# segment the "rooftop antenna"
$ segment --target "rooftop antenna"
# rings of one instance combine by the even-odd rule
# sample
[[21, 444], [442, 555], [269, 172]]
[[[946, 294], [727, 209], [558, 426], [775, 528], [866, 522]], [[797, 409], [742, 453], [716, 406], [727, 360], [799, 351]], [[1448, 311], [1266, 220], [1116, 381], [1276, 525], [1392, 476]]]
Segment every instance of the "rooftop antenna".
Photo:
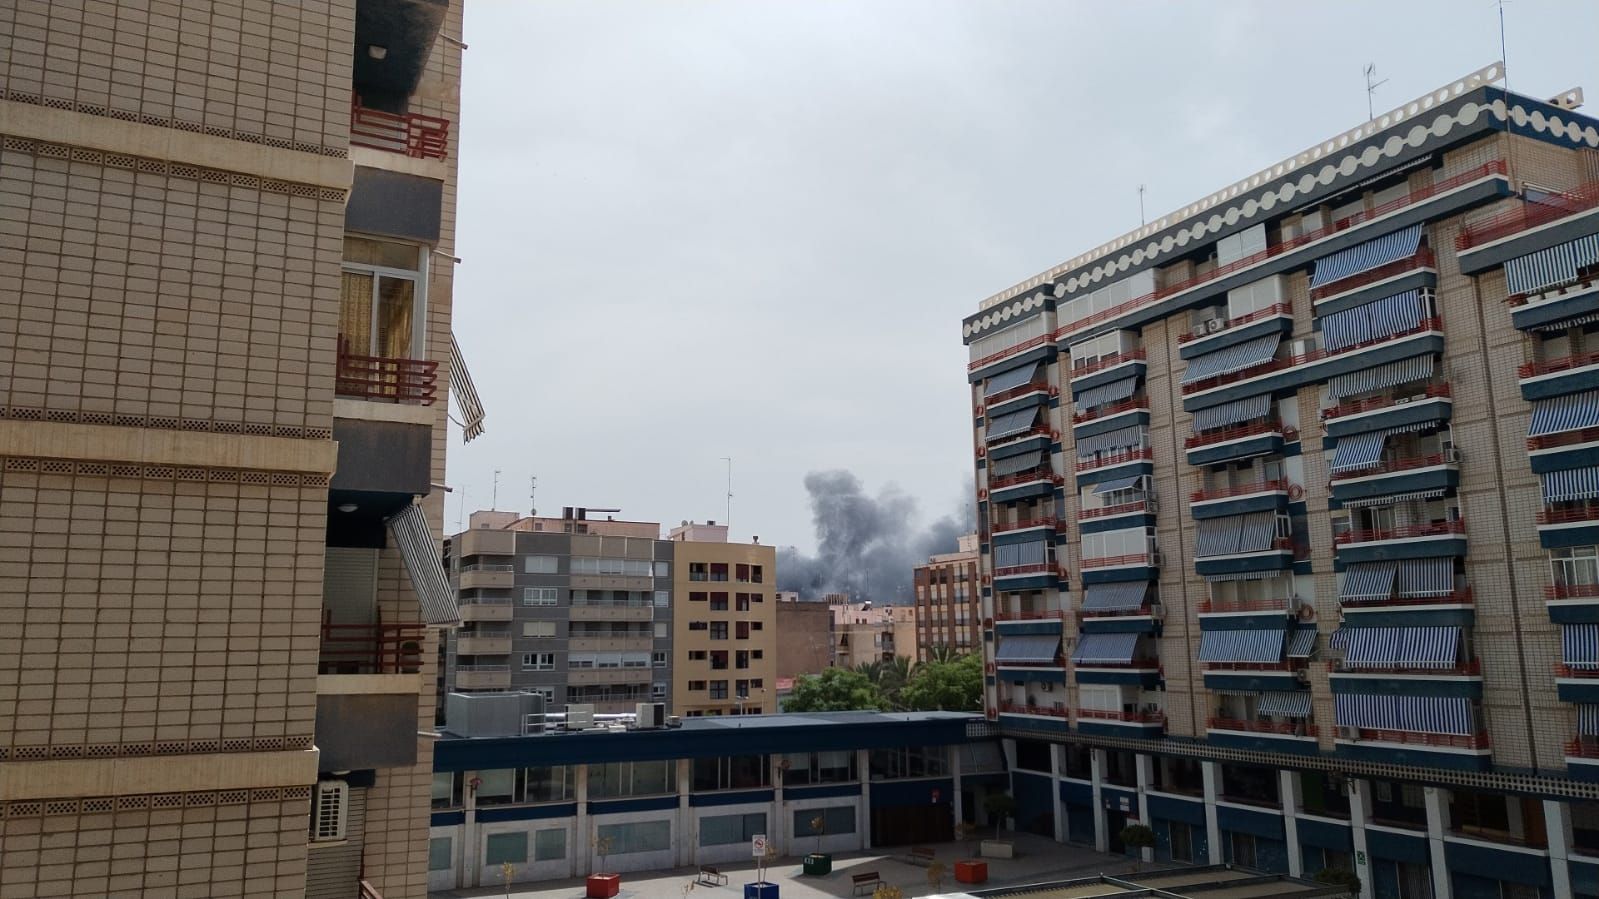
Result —
[[732, 457], [721, 457], [727, 465], [726, 519], [725, 523], [730, 527], [731, 517], [731, 505], [733, 497], [732, 486], [732, 473], [733, 461]]
[[1496, 0], [1495, 5], [1497, 9], [1499, 34], [1501, 49], [1500, 58], [1501, 74], [1504, 84], [1505, 117], [1504, 122], [1506, 137], [1506, 159], [1507, 173], [1511, 182], [1512, 190], [1515, 190], [1515, 144], [1511, 137], [1510, 96], [1505, 19], [1505, 7], [1508, 0]]
[[533, 475], [530, 479], [530, 517], [536, 517], [536, 495], [537, 477]]
[[493, 485], [491, 495], [491, 510], [497, 511], [497, 499], [498, 481], [502, 470], [497, 468], [494, 471]]
[[1375, 82], [1376, 68], [1375, 63], [1368, 63], [1363, 70], [1365, 79], [1368, 104], [1368, 121], [1374, 120], [1374, 96], [1375, 90], [1387, 82], [1386, 78]]
[[456, 529], [458, 533], [464, 532], [464, 525], [465, 512], [467, 504], [468, 488], [463, 485], [460, 497], [460, 504], [458, 508], [457, 525]]
[[1144, 197], [1146, 189], [1145, 184], [1140, 184], [1137, 189], [1139, 201], [1140, 219], [1140, 227], [1147, 225], [1145, 213]]

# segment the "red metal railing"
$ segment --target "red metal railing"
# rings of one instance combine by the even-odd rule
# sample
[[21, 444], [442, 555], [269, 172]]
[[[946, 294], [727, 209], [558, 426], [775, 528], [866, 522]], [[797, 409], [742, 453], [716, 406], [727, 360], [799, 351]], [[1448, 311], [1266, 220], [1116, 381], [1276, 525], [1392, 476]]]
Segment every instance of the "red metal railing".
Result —
[[357, 355], [351, 352], [348, 340], [341, 335], [338, 342], [336, 393], [342, 396], [431, 406], [435, 399], [437, 375], [437, 361], [405, 359]]
[[325, 611], [322, 624], [318, 671], [323, 674], [399, 674], [420, 672], [423, 660], [425, 626], [420, 623], [390, 624], [333, 624], [330, 611]]
[[1052, 441], [1058, 439], [1056, 433], [1047, 427], [1037, 426], [1023, 432], [1009, 435], [999, 438], [989, 438], [988, 442], [992, 444], [1016, 442], [1022, 440], [1043, 437]]
[[1148, 616], [1152, 614], [1151, 606], [1147, 603], [1135, 609], [1111, 610], [1092, 610], [1080, 609], [1078, 613], [1081, 618], [1107, 618]]
[[1185, 439], [1185, 448], [1190, 449], [1249, 437], [1283, 433], [1285, 429], [1281, 422], [1268, 420], [1218, 429], [1190, 436]]
[[1074, 380], [1104, 369], [1130, 361], [1143, 360], [1147, 358], [1145, 350], [1141, 348], [1132, 351], [1120, 352], [1107, 356], [1101, 357], [1093, 362], [1079, 367], [1074, 367], [1070, 373], [1069, 378]]
[[1350, 666], [1343, 660], [1328, 660], [1326, 665], [1328, 672], [1344, 674], [1426, 674], [1448, 676], [1477, 676], [1481, 674], [1481, 661], [1474, 659], [1459, 663], [1452, 667], [1446, 668], [1400, 664]]
[[1546, 600], [1550, 600], [1599, 597], [1599, 584], [1556, 584], [1545, 587], [1544, 593]]
[[1360, 598], [1348, 598], [1340, 600], [1343, 606], [1377, 607], [1382, 606], [1400, 606], [1442, 604], [1470, 604], [1474, 601], [1471, 587], [1462, 587], [1449, 594], [1430, 596], [1399, 596]]
[[1148, 506], [1147, 501], [1136, 501], [1110, 506], [1079, 510], [1076, 517], [1080, 520], [1134, 513], [1145, 510]]
[[1412, 401], [1423, 398], [1452, 397], [1452, 388], [1448, 383], [1429, 385], [1422, 394], [1387, 395], [1343, 402], [1321, 411], [1321, 417], [1324, 422], [1337, 418], [1388, 407], [1395, 405], [1401, 400]]
[[1424, 456], [1398, 458], [1381, 461], [1377, 465], [1362, 469], [1334, 472], [1330, 475], [1332, 481], [1363, 477], [1380, 474], [1387, 474], [1442, 465], [1452, 461], [1443, 452]]
[[992, 574], [996, 577], [1050, 572], [1053, 570], [1052, 566], [1046, 563], [1033, 564], [995, 568]]
[[1312, 300], [1319, 300], [1391, 278], [1403, 273], [1423, 268], [1431, 268], [1436, 266], [1434, 254], [1429, 247], [1419, 247], [1414, 255], [1363, 271], [1351, 275], [1312, 290], [1311, 294]]
[[1565, 678], [1599, 678], [1599, 668], [1577, 668], [1561, 663], [1556, 663], [1553, 668], [1556, 677]]
[[1582, 502], [1572, 505], [1539, 511], [1536, 516], [1538, 524], [1542, 525], [1567, 523], [1583, 521], [1591, 521], [1599, 519], [1599, 503], [1591, 502]]
[[1065, 616], [1064, 611], [1056, 610], [1031, 611], [1027, 610], [1012, 612], [996, 609], [993, 615], [994, 619], [999, 621], [1026, 620], [1048, 620], [1053, 619], [1064, 620]]
[[352, 107], [350, 141], [352, 145], [398, 153], [417, 158], [445, 159], [448, 151], [449, 120], [415, 113], [395, 114], [363, 107], [357, 103]]
[[1539, 289], [1537, 294], [1527, 293], [1509, 294], [1505, 301], [1509, 306], [1518, 307], [1524, 305], [1535, 295], [1551, 300], [1557, 298], [1561, 295], [1573, 290], [1587, 290], [1594, 286], [1597, 280], [1594, 276], [1580, 272], [1577, 278], [1563, 283], [1547, 285]]
[[1471, 735], [1458, 735], [1370, 729], [1361, 728], [1358, 739], [1375, 741], [1470, 749], [1486, 749], [1490, 747], [1489, 737], [1486, 733]]
[[1149, 553], [1137, 553], [1118, 556], [1082, 559], [1081, 568], [1092, 568], [1107, 567], [1119, 565], [1153, 564], [1153, 559]]
[[1465, 522], [1461, 520], [1405, 526], [1388, 529], [1371, 529], [1353, 530], [1335, 536], [1335, 545], [1340, 545], [1387, 540], [1462, 534], [1466, 532]]
[[1526, 363], [1518, 367], [1518, 377], [1522, 379], [1581, 368], [1599, 364], [1599, 353], [1583, 353], [1542, 361]]
[[1367, 341], [1349, 345], [1332, 352], [1319, 348], [1311, 352], [1268, 361], [1239, 371], [1184, 385], [1183, 393], [1188, 394], [1256, 377], [1261, 375], [1355, 352], [1417, 334], [1433, 331], [1443, 332], [1443, 324], [1440, 318], [1432, 317], [1423, 320], [1418, 326], [1407, 330], [1385, 334]]
[[1038, 480], [1052, 480], [1059, 484], [1063, 479], [1053, 473], [1052, 467], [1047, 466], [1040, 466], [1035, 468], [1009, 475], [1000, 476], [989, 478], [988, 489], [992, 491], [1006, 487]]
[[1022, 518], [1007, 522], [994, 522], [992, 532], [996, 534], [1017, 530], [1039, 527], [1055, 528], [1060, 521], [1055, 517], [1048, 516], [1049, 517]]
[[1216, 717], [1209, 717], [1207, 721], [1207, 728], [1211, 729], [1260, 733], [1265, 733], [1312, 737], [1319, 736], [1318, 726], [1301, 722], [1277, 722]]
[[1100, 661], [1074, 662], [1075, 667], [1082, 668], [1125, 670], [1148, 672], [1159, 672], [1163, 670], [1156, 659], [1135, 659], [1130, 662], [1112, 662]]
[[1287, 661], [1277, 662], [1254, 663], [1244, 662], [1204, 662], [1205, 670], [1218, 671], [1285, 671], [1298, 670], [1296, 666]]
[[[1292, 538], [1279, 537], [1272, 540], [1267, 550], [1297, 550]], [[1219, 556], [1243, 554], [1249, 552], [1255, 552], [1255, 550], [1244, 551], [1240, 550], [1230, 550], [1209, 555], [1201, 555], [1197, 558], [1210, 558]]]
[[1179, 336], [1178, 341], [1180, 345], [1188, 343], [1213, 334], [1217, 334], [1255, 321], [1277, 316], [1290, 314], [1292, 310], [1290, 302], [1280, 303], [1240, 316], [1226, 320], [1221, 328], [1215, 331], [1196, 330]]
[[1233, 612], [1272, 611], [1286, 611], [1291, 601], [1289, 597], [1254, 600], [1219, 601], [1209, 600], [1201, 601], [1198, 608], [1199, 614]]
[[1577, 430], [1528, 438], [1525, 444], [1529, 450], [1536, 450], [1599, 441], [1599, 427], [1590, 427]]
[[1078, 461], [1075, 465], [1075, 470], [1080, 472], [1097, 468], [1118, 465], [1141, 460], [1149, 460], [1153, 458], [1153, 451], [1149, 448], [1130, 449], [1086, 460]]
[[1045, 382], [1032, 382], [1002, 391], [991, 396], [985, 396], [983, 402], [984, 407], [996, 405], [1014, 398], [1036, 392], [1049, 392], [1049, 385]]
[[1569, 757], [1595, 759], [1599, 759], [1599, 742], [1589, 742], [1578, 736], [1565, 744], [1565, 755]]
[[1035, 347], [1044, 345], [1052, 340], [1052, 335], [1044, 334], [1027, 340], [1014, 346], [987, 355], [969, 363], [968, 370], [972, 371], [1007, 357]]
[[1512, 234], [1599, 206], [1599, 182], [1591, 182], [1557, 196], [1552, 195], [1538, 202], [1523, 201], [1520, 205], [1463, 227], [1455, 239], [1456, 251], [1466, 250]]
[[1274, 479], [1249, 484], [1218, 488], [1196, 490], [1190, 493], [1190, 502], [1200, 502], [1266, 492], [1286, 492], [1289, 486], [1287, 481]]
[[1080, 719], [1103, 720], [1136, 723], [1158, 724], [1164, 725], [1167, 717], [1161, 712], [1130, 711], [1077, 708], [1076, 715]]
[[1083, 412], [1073, 414], [1073, 424], [1079, 424], [1093, 420], [1107, 417], [1129, 411], [1149, 408], [1147, 399], [1140, 397], [1135, 397], [1130, 399], [1103, 406]]
[[1407, 196], [1380, 205], [1367, 212], [1361, 212], [1270, 247], [1266, 250], [1133, 299], [1059, 328], [1054, 335], [1056, 339], [1106, 320], [1118, 317], [1141, 307], [1231, 274], [1325, 237], [1360, 225], [1397, 210], [1491, 175], [1504, 175], [1507, 165], [1501, 160], [1494, 160], [1412, 192]]
[[1014, 713], [1057, 717], [1065, 719], [1069, 717], [1069, 711], [1063, 707], [1054, 707], [1036, 706], [1006, 701], [1000, 701], [998, 710], [1003, 713]]

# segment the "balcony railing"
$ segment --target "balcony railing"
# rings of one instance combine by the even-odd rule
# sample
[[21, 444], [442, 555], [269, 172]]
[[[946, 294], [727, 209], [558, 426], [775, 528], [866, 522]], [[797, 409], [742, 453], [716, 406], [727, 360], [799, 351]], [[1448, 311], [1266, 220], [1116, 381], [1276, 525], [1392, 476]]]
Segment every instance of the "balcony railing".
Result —
[[1365, 665], [1354, 667], [1347, 665], [1345, 660], [1329, 659], [1326, 664], [1329, 673], [1348, 674], [1414, 674], [1446, 676], [1480, 676], [1482, 672], [1480, 660], [1474, 659], [1460, 662], [1452, 667], [1445, 668], [1411, 665], [1399, 662], [1379, 665]]
[[1064, 480], [1055, 474], [1049, 465], [1044, 465], [1029, 470], [1009, 475], [990, 477], [987, 488], [992, 491], [1015, 485], [1041, 480], [1049, 480], [1059, 484]]
[[1423, 320], [1416, 326], [1407, 330], [1389, 333], [1333, 351], [1317, 349], [1307, 353], [1272, 360], [1235, 372], [1183, 385], [1183, 394], [1189, 394], [1331, 358], [1360, 351], [1396, 340], [1428, 332], [1443, 332], [1443, 323], [1438, 317], [1430, 317]]
[[512, 598], [507, 595], [463, 595], [459, 600], [458, 604], [463, 606], [470, 605], [508, 605], [512, 604]]
[[995, 522], [992, 527], [992, 532], [996, 534], [1031, 528], [1056, 528], [1060, 521], [1054, 516], [1046, 516], [1044, 517], [1021, 518], [1011, 521]]
[[1505, 302], [1512, 307], [1518, 307], [1527, 304], [1535, 296], [1545, 300], [1557, 299], [1560, 295], [1573, 290], [1589, 290], [1599, 280], [1594, 273], [1582, 269], [1573, 279], [1541, 287], [1536, 293], [1521, 293], [1507, 295]]
[[1421, 399], [1452, 396], [1452, 388], [1448, 383], [1427, 386], [1422, 394], [1386, 395], [1342, 402], [1332, 407], [1321, 411], [1321, 419], [1325, 422], [1334, 419], [1393, 406]]
[[336, 393], [342, 396], [390, 402], [429, 405], [435, 401], [437, 361], [356, 355], [351, 350], [348, 340], [341, 335], [338, 341]]
[[1436, 453], [1423, 456], [1400, 457], [1383, 460], [1371, 467], [1331, 473], [1331, 481], [1345, 480], [1383, 474], [1389, 474], [1456, 463], [1458, 460], [1453, 453]]
[[1562, 663], [1556, 663], [1553, 667], [1555, 676], [1561, 678], [1599, 678], [1599, 668], [1583, 668], [1575, 667]]
[[1256, 612], [1287, 611], [1293, 601], [1292, 596], [1253, 600], [1227, 600], [1223, 601], [1205, 600], [1200, 602], [1198, 610], [1200, 614], [1208, 614], [1238, 612]]
[[1207, 729], [1286, 735], [1292, 736], [1315, 737], [1319, 735], [1318, 726], [1300, 721], [1278, 722], [1217, 717], [1209, 717], [1207, 721]]
[[1279, 662], [1203, 662], [1205, 670], [1221, 672], [1230, 671], [1292, 671], [1303, 670], [1297, 662], [1283, 661]]
[[1149, 504], [1145, 499], [1103, 507], [1080, 509], [1077, 514], [1077, 519], [1082, 520], [1141, 512], [1149, 510]]
[[1048, 427], [1042, 426], [1036, 426], [1024, 432], [1012, 434], [997, 438], [990, 438], [985, 435], [985, 441], [991, 445], [1005, 444], [1033, 438], [1047, 438], [1052, 442], [1059, 439], [1059, 434]]
[[1103, 710], [1097, 709], [1078, 708], [1075, 713], [1079, 719], [1125, 722], [1129, 723], [1152, 724], [1165, 725], [1166, 717], [1163, 712], [1150, 711]]
[[1057, 339], [1100, 322], [1116, 318], [1165, 298], [1229, 275], [1328, 236], [1364, 224], [1382, 216], [1486, 177], [1506, 174], [1506, 163], [1501, 160], [1493, 160], [1474, 168], [1413, 191], [1408, 195], [1342, 219], [1269, 247], [1265, 250], [1180, 282], [1175, 283], [1060, 327], [1053, 336]]
[[1311, 295], [1313, 300], [1319, 300], [1391, 278], [1410, 271], [1426, 268], [1433, 268], [1436, 264], [1434, 254], [1430, 248], [1422, 246], [1412, 256], [1397, 260], [1338, 280], [1312, 290]]
[[1544, 591], [1546, 600], [1553, 600], [1587, 598], [1599, 598], [1599, 584], [1555, 584], [1546, 587]]
[[1565, 756], [1574, 758], [1599, 759], [1599, 742], [1593, 742], [1577, 737], [1565, 743]]
[[1257, 550], [1231, 550], [1205, 555], [1196, 555], [1197, 560], [1237, 555], [1245, 555], [1256, 552], [1262, 552], [1271, 550], [1278, 551], [1293, 551], [1297, 549], [1292, 539], [1288, 537], [1278, 537], [1273, 539], [1265, 549]]
[[449, 120], [415, 113], [396, 114], [363, 107], [357, 104], [352, 107], [350, 141], [351, 145], [386, 151], [423, 159], [445, 159], [448, 151]]
[[991, 396], [984, 396], [982, 408], [993, 406], [1018, 397], [1037, 392], [1052, 392], [1047, 382], [1032, 382], [1002, 391]]
[[1146, 603], [1136, 608], [1108, 610], [1094, 610], [1080, 609], [1078, 613], [1082, 618], [1093, 618], [1146, 617], [1152, 615], [1153, 611], [1152, 604]]
[[1098, 358], [1093, 362], [1074, 367], [1069, 374], [1069, 379], [1075, 379], [1087, 376], [1101, 370], [1132, 361], [1144, 361], [1147, 357], [1146, 351], [1142, 348], [1134, 350], [1121, 352]]
[[1550, 525], [1599, 520], [1599, 503], [1593, 502], [1582, 502], [1574, 504], [1540, 511], [1536, 515], [1537, 525]]
[[1084, 558], [1081, 562], [1081, 568], [1098, 568], [1125, 565], [1154, 565], [1154, 553], [1135, 553], [1116, 556], [1093, 558]]
[[1075, 465], [1075, 470], [1079, 472], [1133, 462], [1153, 459], [1153, 451], [1149, 448], [1130, 449], [1078, 461]]
[[1213, 430], [1190, 436], [1185, 439], [1185, 449], [1191, 449], [1256, 436], [1279, 434], [1286, 436], [1288, 430], [1280, 421], [1259, 421], [1251, 423]]
[[1341, 599], [1341, 605], [1347, 607], [1369, 607], [1447, 604], [1452, 605], [1467, 605], [1473, 602], [1472, 590], [1469, 586], [1460, 588], [1449, 594], [1426, 596], [1397, 596], [1365, 598], [1361, 597]]
[[1382, 730], [1361, 728], [1358, 732], [1358, 739], [1364, 741], [1372, 741], [1479, 750], [1490, 748], [1489, 736], [1485, 733], [1469, 735], [1438, 734], [1421, 732]]
[[1005, 610], [995, 609], [992, 617], [998, 621], [1051, 620], [1062, 620], [1066, 617], [1063, 610], [1024, 610], [1013, 612]]
[[1080, 424], [1090, 421], [1108, 417], [1135, 410], [1145, 410], [1149, 408], [1148, 400], [1141, 397], [1135, 397], [1130, 399], [1098, 407], [1087, 411], [1073, 414], [1073, 424]]
[[1037, 563], [1024, 565], [1000, 567], [994, 569], [993, 574], [996, 577], [1014, 576], [1052, 572], [1054, 567], [1047, 563]]
[[1599, 182], [1589, 182], [1572, 191], [1557, 195], [1551, 195], [1537, 202], [1523, 201], [1520, 205], [1490, 217], [1469, 224], [1461, 229], [1455, 241], [1457, 251], [1462, 251], [1599, 206]]
[[1180, 345], [1189, 343], [1213, 334], [1221, 333], [1246, 324], [1272, 317], [1290, 314], [1292, 310], [1291, 303], [1283, 302], [1236, 317], [1225, 320], [1221, 326], [1215, 330], [1197, 330], [1179, 336], [1178, 341]]
[[1599, 441], [1599, 427], [1590, 427], [1582, 429], [1528, 438], [1525, 444], [1529, 450], [1539, 450]]
[[382, 624], [333, 624], [330, 612], [325, 612], [322, 624], [318, 671], [322, 674], [408, 674], [420, 672], [422, 666], [425, 627], [422, 623]]
[[1047, 716], [1065, 719], [1069, 717], [1069, 711], [1063, 707], [1054, 707], [1038, 706], [1008, 701], [1000, 701], [998, 708], [1001, 713], [1009, 713]]
[[1197, 490], [1192, 492], [1190, 496], [1191, 502], [1201, 502], [1269, 492], [1286, 492], [1290, 487], [1286, 480], [1274, 479], [1255, 483]]
[[1528, 362], [1518, 367], [1518, 378], [1523, 379], [1599, 365], [1599, 353], [1582, 353], [1542, 361]]
[[1464, 520], [1449, 521], [1414, 525], [1384, 529], [1367, 529], [1353, 530], [1335, 535], [1334, 544], [1339, 545], [1390, 540], [1466, 534], [1466, 529]]
[[1007, 357], [1035, 347], [1044, 345], [1052, 340], [1052, 335], [1044, 334], [1027, 340], [1008, 348], [994, 352], [969, 363], [968, 370], [972, 371]]

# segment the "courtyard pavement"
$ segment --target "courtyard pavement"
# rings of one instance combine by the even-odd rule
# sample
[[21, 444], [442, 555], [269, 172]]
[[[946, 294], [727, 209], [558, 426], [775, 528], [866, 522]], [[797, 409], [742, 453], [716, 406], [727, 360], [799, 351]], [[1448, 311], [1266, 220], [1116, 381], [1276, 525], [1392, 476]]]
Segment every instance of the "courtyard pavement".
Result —
[[[975, 856], [975, 842], [932, 844], [947, 873], [941, 889], [928, 882], [926, 866], [906, 862], [904, 847], [834, 855], [831, 874], [823, 877], [802, 876], [798, 858], [777, 860], [767, 867], [766, 880], [778, 884], [780, 899], [832, 899], [852, 896], [852, 875], [875, 870], [884, 882], [900, 888], [906, 898], [1049, 881], [1139, 870], [1135, 861], [1125, 856], [1111, 855], [1029, 834], [1007, 834], [1015, 844], [1015, 859], [987, 859], [989, 878], [984, 885], [967, 887], [953, 880], [954, 861]], [[720, 864], [715, 867], [729, 878], [725, 887], [695, 883], [697, 867], [624, 873], [618, 899], [743, 899], [743, 883], [755, 881], [754, 862]], [[504, 887], [486, 887], [463, 890], [434, 891], [430, 896], [445, 899], [510, 896], [514, 899], [582, 899], [585, 891], [582, 878], [513, 883], [508, 893]], [[870, 899], [864, 890], [858, 896]]]

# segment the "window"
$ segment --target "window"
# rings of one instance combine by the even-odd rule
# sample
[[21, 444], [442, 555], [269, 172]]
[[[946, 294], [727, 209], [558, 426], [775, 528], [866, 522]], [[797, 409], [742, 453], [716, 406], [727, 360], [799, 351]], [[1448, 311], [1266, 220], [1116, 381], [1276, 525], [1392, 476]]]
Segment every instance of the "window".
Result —
[[349, 353], [390, 358], [419, 358], [423, 356], [426, 286], [425, 257], [417, 246], [346, 236], [340, 309], [339, 338]]
[[656, 590], [653, 595], [653, 603], [655, 608], [668, 608], [670, 605], [670, 591], [666, 590]]
[[556, 623], [552, 621], [532, 621], [523, 623], [523, 633], [524, 637], [547, 638], [552, 638], [556, 636]]
[[751, 659], [760, 660], [764, 658], [764, 651], [759, 649], [750, 650]]
[[844, 750], [807, 753], [789, 753], [784, 755], [781, 763], [784, 768], [783, 778], [785, 785], [793, 786], [832, 783], [845, 783], [857, 780], [856, 763], [856, 752]]
[[700, 819], [699, 825], [701, 846], [707, 846], [749, 843], [753, 837], [766, 832], [766, 815], [761, 813], [708, 816]]
[[727, 650], [710, 651], [710, 665], [713, 670], [727, 670], [729, 654]]
[[1265, 224], [1261, 223], [1234, 234], [1221, 238], [1217, 243], [1217, 266], [1224, 266], [1267, 250]]
[[707, 563], [697, 562], [691, 562], [689, 565], [689, 581], [709, 581], [709, 573]]
[[692, 789], [696, 792], [761, 788], [770, 786], [770, 767], [767, 762], [767, 757], [762, 755], [740, 755], [727, 757], [697, 758], [692, 761]]
[[1591, 546], [1575, 546], [1550, 550], [1553, 583], [1560, 586], [1588, 586], [1599, 585], [1599, 547]]
[[668, 657], [668, 653], [663, 651], [652, 652], [652, 666], [658, 668], [667, 667], [669, 663]]
[[702, 631], [707, 630], [709, 626], [707, 622], [703, 621], [690, 621], [687, 628], [691, 631]]
[[725, 680], [716, 680], [709, 683], [709, 698], [714, 700], [719, 699], [724, 700], [728, 698], [728, 682]]
[[544, 556], [526, 556], [525, 561], [525, 572], [536, 574], [558, 574], [558, 559], [554, 556]]
[[[942, 746], [914, 746], [910, 747], [871, 750], [869, 754], [871, 779], [880, 780], [925, 777], [945, 777], [949, 771], [947, 748]], [[1028, 741], [1017, 741], [1019, 746]]]
[[750, 665], [749, 651], [745, 650], [740, 650], [735, 652], [735, 667], [738, 669], [748, 669]]
[[462, 772], [441, 772], [434, 774], [432, 782], [432, 808], [437, 809], [445, 809], [461, 807], [463, 776]]
[[759, 621], [751, 621], [750, 626], [751, 630], [755, 631], [759, 631], [763, 630], [763, 623]]
[[750, 565], [741, 563], [735, 565], [735, 577], [737, 582], [744, 583], [749, 583], [749, 573]]
[[709, 567], [710, 571], [710, 580], [714, 582], [725, 582], [729, 580], [729, 567], [727, 563], [716, 563], [712, 562]]
[[616, 855], [669, 850], [671, 846], [671, 826], [668, 820], [600, 825], [596, 828], [597, 837], [610, 842], [610, 855]]
[[430, 837], [429, 846], [428, 871], [442, 871], [451, 869], [453, 865], [453, 854], [452, 837]]
[[654, 682], [652, 685], [651, 695], [653, 700], [664, 700], [667, 695], [667, 685], [663, 682]]
[[705, 650], [690, 650], [688, 653], [688, 659], [691, 661], [705, 661], [708, 657], [708, 652]]
[[348, 784], [341, 780], [318, 781], [314, 789], [310, 823], [310, 838], [315, 842], [344, 840], [348, 801]]
[[795, 838], [814, 837], [821, 835], [846, 834], [856, 833], [856, 812], [854, 806], [834, 806], [834, 807], [794, 810], [793, 815], [793, 829], [791, 833]]
[[[763, 565], [751, 565], [751, 582], [756, 583], [763, 583]], [[756, 601], [760, 601], [759, 595], [756, 595]]]
[[666, 578], [670, 577], [670, 563], [665, 561], [657, 561], [653, 563], [654, 575], [657, 578]]
[[666, 639], [670, 637], [669, 622], [654, 622], [652, 626], [653, 637], [656, 639]]
[[526, 587], [523, 591], [523, 604], [527, 606], [554, 606], [558, 603], [559, 589], [552, 587]]
[[707, 601], [709, 595], [707, 592], [699, 591], [692, 591], [689, 595], [689, 600], [692, 602], [702, 602]]
[[747, 621], [738, 621], [735, 625], [735, 637], [740, 640], [749, 639], [751, 628], [751, 623]]
[[1169, 823], [1170, 860], [1191, 863], [1193, 859], [1192, 836], [1191, 825], [1174, 821]]
[[1256, 866], [1256, 843], [1253, 835], [1234, 831], [1230, 833], [1230, 863], [1237, 866], [1252, 868]]
[[710, 609], [713, 611], [727, 611], [729, 607], [728, 604], [728, 594], [725, 592], [712, 592], [710, 595]]
[[735, 698], [742, 700], [748, 699], [750, 695], [750, 681], [747, 679], [741, 679], [736, 681], [735, 686]]
[[1228, 318], [1235, 320], [1254, 313], [1261, 312], [1284, 301], [1285, 291], [1285, 283], [1282, 276], [1273, 276], [1227, 291]]
[[762, 678], [755, 678], [750, 681], [751, 686], [756, 690], [763, 689], [764, 686]]
[[707, 686], [706, 681], [702, 680], [691, 680], [687, 682], [687, 688], [689, 691], [702, 692], [706, 690]]
[[523, 653], [522, 666], [524, 670], [537, 670], [542, 671], [555, 670], [555, 653]]
[[567, 832], [565, 828], [550, 828], [534, 831], [534, 861], [548, 861], [564, 859], [566, 855]]
[[710, 639], [715, 640], [728, 640], [728, 623], [724, 621], [710, 622]]
[[554, 703], [555, 699], [555, 687], [533, 687], [531, 688], [522, 688], [531, 692], [540, 694], [544, 699], [547, 706]]
[[744, 612], [750, 611], [750, 594], [746, 593], [737, 593], [735, 599], [735, 611]]
[[493, 868], [503, 864], [525, 864], [527, 860], [527, 833], [523, 831], [488, 835], [485, 839], [485, 855], [484, 860], [485, 868]]
[[564, 766], [548, 766], [535, 768], [482, 770], [477, 773], [479, 780], [476, 792], [476, 802], [479, 807], [486, 806], [567, 801], [574, 797], [572, 768]]
[[644, 761], [590, 764], [588, 778], [588, 795], [591, 800], [596, 799], [667, 794], [676, 792], [676, 760]]

